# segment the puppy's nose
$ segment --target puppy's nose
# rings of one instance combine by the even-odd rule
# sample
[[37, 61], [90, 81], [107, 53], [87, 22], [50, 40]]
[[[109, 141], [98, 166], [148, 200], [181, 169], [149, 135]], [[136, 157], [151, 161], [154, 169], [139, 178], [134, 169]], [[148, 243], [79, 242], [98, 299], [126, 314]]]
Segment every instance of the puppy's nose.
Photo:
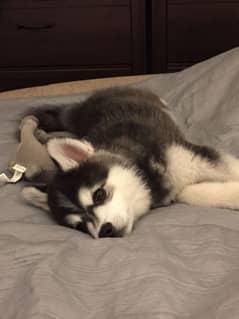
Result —
[[114, 226], [110, 223], [106, 223], [102, 225], [100, 230], [99, 235], [100, 238], [111, 237], [115, 237], [115, 233], [116, 233]]

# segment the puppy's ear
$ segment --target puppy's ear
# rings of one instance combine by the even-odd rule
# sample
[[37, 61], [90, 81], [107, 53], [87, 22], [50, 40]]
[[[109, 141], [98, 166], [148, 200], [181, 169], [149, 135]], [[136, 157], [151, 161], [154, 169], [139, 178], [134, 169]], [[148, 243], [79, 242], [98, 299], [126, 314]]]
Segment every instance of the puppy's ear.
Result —
[[71, 170], [70, 169], [78, 167], [80, 163], [88, 158], [92, 153], [93, 155], [94, 150], [91, 144], [83, 140], [79, 140], [70, 138], [52, 138], [47, 144], [47, 149], [50, 155], [59, 165], [63, 171]]

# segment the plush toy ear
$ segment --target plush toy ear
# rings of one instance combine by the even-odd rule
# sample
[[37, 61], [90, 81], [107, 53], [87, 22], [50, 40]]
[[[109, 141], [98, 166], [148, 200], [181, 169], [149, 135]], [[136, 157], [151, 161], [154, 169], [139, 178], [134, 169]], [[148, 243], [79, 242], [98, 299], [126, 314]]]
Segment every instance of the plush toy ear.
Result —
[[59, 164], [63, 171], [66, 171], [78, 167], [80, 163], [88, 158], [94, 151], [94, 150], [91, 144], [83, 140], [79, 140], [70, 138], [54, 138], [49, 140], [47, 144], [47, 149], [51, 157]]

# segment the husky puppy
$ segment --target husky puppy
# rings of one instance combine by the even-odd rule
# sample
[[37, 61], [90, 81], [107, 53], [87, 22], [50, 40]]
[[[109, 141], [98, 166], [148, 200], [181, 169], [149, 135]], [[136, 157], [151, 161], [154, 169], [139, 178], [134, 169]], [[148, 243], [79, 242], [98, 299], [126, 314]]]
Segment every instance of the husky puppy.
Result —
[[68, 105], [53, 107], [44, 106], [29, 113], [38, 118], [40, 127], [47, 132], [56, 131], [67, 131], [77, 136], [77, 139], [69, 138], [52, 138], [47, 145], [50, 156], [59, 164], [59, 171], [44, 191], [34, 187], [27, 187], [23, 189], [23, 196], [34, 205], [49, 211], [56, 222], [88, 233], [95, 238], [123, 236], [131, 232], [137, 220], [148, 212], [152, 208], [170, 204], [176, 202], [213, 207], [221, 207], [235, 209], [239, 209], [239, 160], [228, 154], [223, 153], [206, 146], [195, 145], [187, 141], [157, 96], [148, 91], [125, 88], [114, 88], [96, 92], [84, 101]]

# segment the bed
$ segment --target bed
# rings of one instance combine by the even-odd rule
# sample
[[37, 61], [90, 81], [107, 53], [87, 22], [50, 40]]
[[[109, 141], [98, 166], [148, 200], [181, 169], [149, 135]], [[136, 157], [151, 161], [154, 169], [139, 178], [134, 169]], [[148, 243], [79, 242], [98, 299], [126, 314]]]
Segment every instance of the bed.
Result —
[[[13, 185], [3, 185], [0, 190], [1, 205], [0, 218], [0, 318], [11, 319], [157, 319], [239, 319], [239, 212], [225, 209], [211, 209], [199, 207], [192, 207], [180, 204], [153, 210], [138, 222], [133, 233], [124, 238], [94, 240], [87, 235], [55, 224], [46, 213], [26, 204], [21, 197], [20, 192], [24, 182]], [[14, 133], [17, 118], [26, 108], [47, 103], [69, 102], [82, 99], [89, 95], [93, 89], [117, 85], [125, 85], [150, 89], [167, 102], [169, 111], [173, 115], [188, 138], [194, 142], [221, 148], [239, 156], [239, 47], [178, 73], [145, 76], [141, 77], [108, 79], [68, 83], [1, 93], [0, 98], [0, 169], [4, 172], [9, 159], [16, 149]]]

